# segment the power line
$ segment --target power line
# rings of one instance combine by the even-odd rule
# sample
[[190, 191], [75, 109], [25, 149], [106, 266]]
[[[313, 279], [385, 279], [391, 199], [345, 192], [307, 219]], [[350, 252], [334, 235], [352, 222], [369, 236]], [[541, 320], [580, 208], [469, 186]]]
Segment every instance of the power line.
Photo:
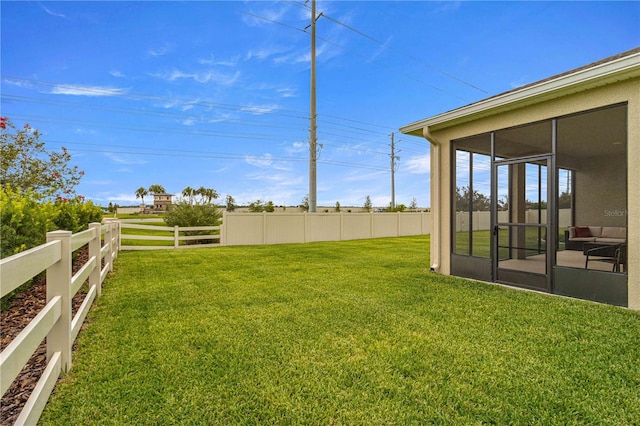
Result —
[[[117, 95], [121, 98], [162, 103], [169, 102], [196, 107], [197, 106], [207, 108], [228, 110], [246, 114], [254, 114], [257, 107], [253, 105], [240, 105], [217, 103], [200, 100], [195, 101], [184, 99], [163, 97], [145, 94], [129, 93]], [[108, 107], [89, 104], [91, 108], [110, 112], [156, 116], [166, 118], [176, 118], [195, 119], [192, 114], [177, 114], [173, 112], [161, 111], [161, 112], [121, 107]], [[25, 103], [34, 102], [48, 105], [81, 108], [86, 108], [88, 104], [68, 101], [52, 100], [3, 93], [2, 98], [6, 100]], [[301, 120], [309, 120], [299, 111], [283, 109], [278, 108], [270, 111], [261, 111], [260, 114], [266, 116], [275, 116]], [[328, 114], [318, 114], [318, 118], [327, 117], [351, 123], [360, 124], [386, 130], [394, 129], [393, 127], [385, 126], [379, 124]], [[48, 87], [57, 87], [65, 84], [60, 83], [7, 76], [2, 76], [3, 80], [12, 81]], [[265, 124], [260, 121], [241, 119], [235, 119], [235, 121], [244, 124], [258, 126], [279, 128], [272, 124]], [[333, 122], [328, 122], [336, 125], [379, 134], [387, 134], [381, 132]], [[232, 121], [224, 118], [225, 123]], [[91, 87], [85, 90], [91, 92]]]
[[[372, 61], [372, 63], [380, 67], [388, 70], [392, 72], [403, 76], [408, 79], [412, 80], [427, 87], [463, 101], [467, 102], [469, 100], [462, 97], [453, 94], [437, 86], [433, 85], [415, 77], [403, 72], [401, 72], [381, 63], [376, 61]], [[321, 37], [317, 37], [318, 39], [334, 46], [342, 49], [347, 50], [347, 48], [336, 43], [328, 40]], [[354, 52], [354, 55], [364, 59], [366, 62], [370, 59], [362, 55]]]
[[[169, 157], [173, 158], [177, 157], [184, 158], [217, 159], [245, 160], [248, 158], [260, 158], [260, 155], [244, 154], [216, 153], [210, 153], [194, 151], [179, 151], [175, 153], [149, 152], [125, 151], [90, 149], [83, 149], [73, 148], [68, 151], [87, 152], [109, 154], [138, 155], [161, 157]], [[387, 170], [383, 167], [374, 166], [367, 164], [361, 164], [337, 161], [319, 160], [317, 162], [329, 165], [333, 165], [351, 168], [356, 168], [376, 170]], [[292, 157], [268, 156], [270, 160], [286, 162], [303, 162], [308, 160], [306, 158]], [[64, 144], [60, 146], [80, 144], [82, 143], [67, 142], [49, 141]], [[154, 151], [161, 151], [167, 149], [157, 148]], [[50, 148], [47, 148], [48, 151], [54, 151]], [[149, 148], [140, 148], [144, 150]], [[185, 152], [190, 152], [190, 154], [184, 153]]]
[[385, 126], [375, 123], [372, 123], [358, 120], [351, 119], [323, 113], [318, 115], [342, 120], [349, 122], [361, 124], [376, 127], [387, 130], [391, 130], [395, 128], [391, 127]]
[[[468, 101], [467, 99], [463, 98], [431, 84], [425, 82], [408, 74], [400, 72], [389, 67], [374, 61], [375, 64], [419, 83], [448, 95], [464, 101]], [[268, 18], [249, 12], [236, 9], [239, 12], [272, 23], [298, 31], [302, 31], [306, 33], [306, 31], [296, 27]], [[456, 77], [441, 71], [427, 64], [423, 63], [426, 66], [439, 72], [485, 93], [484, 91]], [[351, 30], [364, 35], [366, 37], [376, 42], [384, 44], [371, 37], [340, 22], [330, 17], [330, 20], [342, 25]], [[346, 48], [324, 38], [316, 36], [317, 39], [342, 49], [347, 50]], [[398, 52], [415, 60], [422, 64], [418, 59], [411, 56], [400, 51]], [[357, 54], [355, 55], [368, 60], [369, 59], [361, 55]], [[320, 14], [323, 16], [327, 16], [322, 13]], [[306, 8], [308, 6], [301, 6]]]
[[93, 127], [133, 131], [150, 133], [169, 134], [180, 134], [192, 136], [214, 137], [251, 140], [273, 140], [276, 135], [264, 134], [229, 132], [223, 132], [206, 130], [188, 129], [182, 129], [163, 126], [143, 127], [123, 126], [113, 123], [102, 122], [98, 123], [83, 121], [71, 120], [63, 118], [47, 117], [17, 114], [13, 117], [28, 121], [36, 121], [42, 123], [52, 123], [72, 126], [82, 124]]
[[[252, 114], [259, 112], [264, 115], [272, 115], [292, 118], [305, 119], [309, 118], [302, 115], [293, 115], [296, 114], [303, 114], [303, 112], [278, 108], [274, 108], [270, 110], [264, 107], [253, 105], [243, 105], [220, 103], [198, 100], [189, 100], [177, 98], [171, 98], [154, 95], [125, 92], [113, 94], [113, 97], [142, 101], [161, 102], [182, 102], [186, 105], [196, 105], [216, 109], [224, 109], [243, 113]], [[2, 76], [2, 80], [30, 84], [30, 85], [50, 87], [74, 87], [76, 86], [64, 83], [60, 83], [9, 76]], [[84, 92], [96, 94], [97, 95], [104, 94], [104, 89], [88, 87], [81, 87]]]
[[439, 69], [405, 52], [387, 45], [388, 44], [375, 38], [334, 18], [324, 13], [321, 15], [330, 21], [347, 29], [371, 41], [410, 59], [428, 68], [449, 78], [459, 82], [483, 93], [488, 95], [488, 92], [476, 86], [471, 83]]
[[248, 126], [274, 128], [291, 128], [291, 126], [278, 125], [261, 121], [244, 119], [232, 118], [222, 118], [218, 120], [206, 119], [190, 114], [179, 113], [168, 111], [160, 111], [144, 110], [137, 108], [127, 108], [123, 107], [115, 108], [92, 104], [64, 101], [56, 101], [32, 97], [8, 94], [2, 94], [1, 98], [6, 101], [12, 102], [31, 103], [69, 108], [76, 108], [85, 109], [90, 108], [94, 110], [131, 115], [149, 116], [162, 118], [177, 119], [187, 119], [205, 123], [214, 124], [224, 123], [235, 124], [240, 124]]
[[[23, 96], [2, 94], [1, 97], [4, 101], [27, 103], [31, 103], [69, 108], [87, 109], [87, 107], [94, 110], [131, 115], [136, 115], [163, 118], [176, 120], [177, 119], [188, 120], [194, 122], [209, 124], [224, 124], [277, 129], [282, 129], [295, 130], [292, 125], [275, 124], [271, 121], [267, 122], [254, 120], [231, 118], [225, 118], [218, 121], [212, 121], [211, 119], [203, 118], [202, 114], [190, 114], [162, 111], [154, 111], [129, 108], [114, 108], [106, 107], [90, 104], [61, 101], [58, 102], [39, 98]], [[385, 135], [386, 133], [370, 130], [333, 121], [324, 121], [322, 122], [332, 124], [335, 126], [321, 126], [326, 129], [332, 129], [349, 134], [368, 136], [372, 135]]]

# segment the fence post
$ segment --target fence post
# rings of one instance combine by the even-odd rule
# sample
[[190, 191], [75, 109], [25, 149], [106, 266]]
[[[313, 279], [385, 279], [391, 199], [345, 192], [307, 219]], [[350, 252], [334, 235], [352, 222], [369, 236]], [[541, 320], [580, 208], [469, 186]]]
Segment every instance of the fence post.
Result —
[[114, 221], [115, 229], [115, 241], [116, 239], [114, 252], [115, 254], [114, 259], [118, 257], [118, 254], [120, 250], [121, 242], [121, 223], [118, 219], [118, 221]]
[[179, 246], [179, 226], [175, 225], [174, 228], [174, 248], [178, 248]]
[[96, 261], [96, 265], [89, 277], [89, 287], [96, 286], [96, 291], [97, 297], [101, 297], [101, 286], [100, 273], [102, 268], [101, 263], [100, 249], [101, 249], [101, 223], [90, 223], [88, 228], [93, 230], [93, 239], [88, 243], [89, 259], [95, 257]]
[[109, 220], [105, 222], [107, 226], [105, 230], [104, 237], [104, 241], [108, 248], [107, 252], [105, 255], [105, 263], [109, 268], [109, 272], [113, 272], [113, 221]]
[[72, 345], [71, 338], [71, 323], [72, 319], [71, 300], [71, 282], [72, 272], [71, 231], [58, 231], [47, 232], [47, 242], [59, 240], [61, 243], [61, 259], [46, 270], [46, 283], [47, 303], [57, 296], [61, 297], [61, 316], [50, 331], [46, 338], [47, 354], [47, 361], [51, 359], [56, 352], [60, 352], [61, 358], [61, 366], [63, 371], [68, 371], [71, 367], [71, 349]]

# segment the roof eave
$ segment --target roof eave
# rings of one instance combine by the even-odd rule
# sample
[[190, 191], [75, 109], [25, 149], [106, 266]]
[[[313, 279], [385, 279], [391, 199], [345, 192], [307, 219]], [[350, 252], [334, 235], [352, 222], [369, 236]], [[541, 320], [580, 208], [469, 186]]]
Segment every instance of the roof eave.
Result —
[[513, 109], [588, 89], [613, 82], [640, 76], [640, 52], [626, 57], [545, 81], [493, 97], [401, 127], [400, 131], [404, 134], [422, 137], [424, 127], [430, 127], [435, 130], [448, 127]]

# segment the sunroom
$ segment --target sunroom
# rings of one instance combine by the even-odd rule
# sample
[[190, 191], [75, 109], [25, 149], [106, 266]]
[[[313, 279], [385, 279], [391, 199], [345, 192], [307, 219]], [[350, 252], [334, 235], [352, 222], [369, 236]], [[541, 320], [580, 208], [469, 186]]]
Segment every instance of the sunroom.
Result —
[[426, 138], [431, 143], [431, 268], [438, 272], [638, 309], [640, 305], [640, 176], [640, 161], [640, 49], [634, 49], [572, 71], [403, 127], [401, 132]]

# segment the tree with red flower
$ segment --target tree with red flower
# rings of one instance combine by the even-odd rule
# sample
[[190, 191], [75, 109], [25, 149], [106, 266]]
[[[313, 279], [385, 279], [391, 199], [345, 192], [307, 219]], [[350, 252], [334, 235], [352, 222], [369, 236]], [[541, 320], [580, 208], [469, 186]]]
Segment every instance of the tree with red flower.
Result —
[[84, 173], [76, 166], [70, 166], [71, 156], [66, 148], [58, 151], [49, 147], [45, 147], [45, 143], [40, 140], [41, 134], [38, 130], [31, 127], [27, 122], [20, 130], [7, 117], [0, 117], [0, 183], [3, 188], [11, 187], [23, 191], [32, 191], [48, 197], [60, 194], [71, 195], [75, 193], [75, 189]]

